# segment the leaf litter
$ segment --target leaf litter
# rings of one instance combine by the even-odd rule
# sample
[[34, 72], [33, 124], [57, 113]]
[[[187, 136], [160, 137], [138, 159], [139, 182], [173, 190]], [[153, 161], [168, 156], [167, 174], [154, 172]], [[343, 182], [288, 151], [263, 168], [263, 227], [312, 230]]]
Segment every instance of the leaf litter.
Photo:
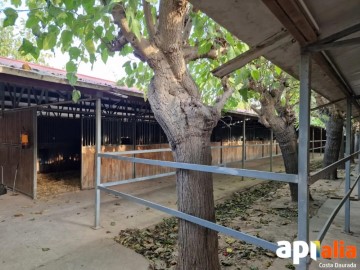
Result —
[[[216, 205], [216, 219], [217, 223], [264, 239], [271, 242], [287, 239], [292, 239], [296, 238], [297, 205], [290, 200], [290, 192], [287, 184], [272, 181], [263, 183], [235, 193], [228, 199]], [[178, 225], [176, 218], [167, 218], [155, 226], [144, 229], [131, 229], [121, 230], [115, 241], [131, 249], [149, 259], [151, 269], [175, 269], [178, 254], [177, 249]], [[219, 233], [219, 248], [218, 253], [222, 269], [232, 270], [239, 269], [265, 269], [270, 267], [277, 255], [266, 250]], [[313, 195], [315, 195], [315, 201], [310, 203], [310, 213], [314, 215], [329, 195], [329, 184], [321, 180], [311, 187]], [[311, 165], [311, 171], [321, 167], [321, 162]]]

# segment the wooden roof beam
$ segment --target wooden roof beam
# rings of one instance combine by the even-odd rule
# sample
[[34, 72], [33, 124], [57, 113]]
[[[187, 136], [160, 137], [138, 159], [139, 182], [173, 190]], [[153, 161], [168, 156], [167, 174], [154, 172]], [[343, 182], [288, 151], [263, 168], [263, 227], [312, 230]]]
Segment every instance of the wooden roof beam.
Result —
[[217, 77], [222, 78], [239, 69], [255, 59], [282, 45], [287, 41], [289, 41], [289, 35], [287, 31], [282, 31], [271, 38], [266, 40], [250, 49], [244, 53], [238, 56], [224, 64], [218, 67], [212, 71], [213, 75]]

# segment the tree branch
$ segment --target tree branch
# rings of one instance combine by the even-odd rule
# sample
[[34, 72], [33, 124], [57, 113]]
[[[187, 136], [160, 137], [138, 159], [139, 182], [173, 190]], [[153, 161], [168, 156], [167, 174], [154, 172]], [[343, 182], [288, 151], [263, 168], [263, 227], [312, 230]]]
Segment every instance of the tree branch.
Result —
[[252, 103], [251, 108], [254, 112], [255, 110], [255, 112], [259, 117], [259, 122], [263, 124], [265, 127], [270, 128], [270, 125], [263, 113], [253, 104]]
[[114, 5], [112, 11], [112, 15], [114, 19], [114, 23], [118, 25], [127, 41], [134, 47], [137, 56], [143, 61], [147, 61], [151, 58], [155, 58], [158, 52], [158, 50], [151, 45], [149, 41], [143, 38], [140, 39], [139, 40], [131, 30], [128, 23], [123, 5], [120, 2]]
[[106, 43], [106, 45], [111, 52], [121, 51], [123, 47], [127, 44], [128, 44], [128, 42], [124, 35], [123, 36], [121, 29], [118, 33], [118, 35], [114, 40], [109, 43]]
[[184, 46], [186, 47], [183, 47], [185, 61], [188, 63], [188, 62], [204, 58], [212, 59], [216, 59], [221, 55], [224, 53], [226, 53], [227, 49], [224, 47], [219, 48], [221, 49], [212, 49], [208, 52], [204, 54], [199, 54], [198, 49], [197, 47], [188, 46]]
[[160, 42], [159, 46], [166, 52], [170, 52], [176, 49], [181, 49], [176, 47], [182, 46], [183, 36], [184, 22], [187, 10], [187, 0], [161, 0], [160, 4], [159, 23], [158, 29]]
[[183, 44], [188, 44], [188, 40], [190, 36], [192, 25], [193, 25], [192, 20], [190, 16], [191, 13], [193, 8], [192, 7], [192, 6], [188, 8], [187, 14], [185, 18], [185, 24], [183, 34]]
[[153, 40], [156, 33], [155, 25], [153, 21], [151, 10], [151, 6], [150, 3], [145, 0], [142, 0], [144, 13], [146, 24], [149, 36], [149, 40], [151, 41]]
[[228, 77], [223, 77], [225, 78], [222, 78], [221, 82], [223, 86], [223, 93], [216, 101], [214, 107], [218, 113], [221, 113], [221, 111], [225, 105], [229, 97], [233, 94], [235, 89], [229, 86], [228, 83]]

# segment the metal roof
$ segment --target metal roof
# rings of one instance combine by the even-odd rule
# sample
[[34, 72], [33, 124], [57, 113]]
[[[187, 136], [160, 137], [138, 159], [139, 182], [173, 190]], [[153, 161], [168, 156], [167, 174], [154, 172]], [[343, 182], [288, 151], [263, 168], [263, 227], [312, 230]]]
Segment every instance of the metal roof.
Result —
[[[285, 71], [297, 78], [299, 77], [299, 68], [301, 48], [317, 43], [321, 44], [321, 40], [334, 34], [338, 38], [333, 41], [340, 41], [360, 37], [360, 0], [348, 0], [344, 1], [336, 0], [230, 0], [223, 1], [213, 0], [189, 0], [193, 5], [205, 13], [241, 40], [253, 48], [269, 45], [269, 50], [264, 50], [262, 55], [280, 67]], [[354, 102], [354, 116], [359, 116], [360, 107], [353, 97], [360, 94], [360, 42], [358, 38], [356, 43], [352, 42], [352, 45], [335, 47], [330, 49], [314, 52], [312, 56], [312, 88], [332, 102], [341, 99], [337, 104], [345, 111], [347, 97], [351, 97]], [[289, 34], [283, 38], [274, 47], [274, 38], [284, 36], [284, 31]], [[352, 28], [353, 33], [346, 36], [346, 29]]]
[[[23, 78], [33, 79], [55, 83], [68, 85], [69, 84], [66, 78], [66, 71], [46, 66], [3, 57], [0, 57], [0, 82], [2, 78], [1, 74], [17, 76], [21, 76]], [[94, 77], [81, 74], [77, 74], [78, 78], [78, 81], [77, 85], [82, 87], [91, 89], [95, 91], [104, 91], [109, 94], [119, 97], [126, 95], [139, 97], [143, 97], [143, 92], [135, 88], [130, 88], [118, 86], [115, 82]], [[257, 114], [250, 110], [237, 109], [227, 112], [227, 115], [245, 116], [253, 118], [258, 118]], [[25, 62], [30, 66], [31, 70], [26, 70], [22, 67]], [[72, 90], [72, 88], [63, 88], [63, 90]]]
[[[60, 84], [69, 85], [69, 83], [66, 77], [66, 71], [59, 69], [18, 60], [2, 57], [0, 57], [0, 74], [4, 74], [15, 76], [20, 76], [26, 78], [50, 82], [51, 83], [56, 83]], [[115, 82], [94, 77], [82, 74], [77, 74], [78, 79], [77, 86], [86, 88], [91, 89], [97, 91], [103, 91], [107, 93], [116, 96], [130, 96], [143, 97], [143, 92], [137, 89], [120, 86], [116, 85]], [[30, 66], [31, 70], [27, 70], [23, 68], [24, 62]], [[72, 90], [71, 88], [68, 89]]]

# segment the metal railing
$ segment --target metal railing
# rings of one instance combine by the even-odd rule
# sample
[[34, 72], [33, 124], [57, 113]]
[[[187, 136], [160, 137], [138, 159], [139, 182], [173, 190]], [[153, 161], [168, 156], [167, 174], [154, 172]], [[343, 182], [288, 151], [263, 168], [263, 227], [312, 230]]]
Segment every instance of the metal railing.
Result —
[[[102, 153], [100, 146], [100, 138], [101, 113], [99, 104], [97, 104], [97, 132], [96, 157], [95, 218], [95, 229], [100, 228], [100, 190], [123, 198], [158, 210], [170, 215], [177, 217], [235, 238], [271, 251], [275, 253], [278, 248], [277, 244], [265, 240], [252, 235], [241, 232], [185, 213], [153, 202], [142, 199], [126, 193], [108, 188], [115, 185], [120, 185], [149, 180], [174, 174], [174, 172], [130, 179], [111, 182], [112, 183], [101, 183], [101, 158], [108, 158], [143, 164], [181, 169], [198, 171], [228, 175], [278, 181], [289, 183], [295, 183], [299, 184], [298, 195], [299, 199], [298, 204], [304, 208], [308, 209], [308, 197], [307, 193], [308, 185], [308, 181], [302, 183], [304, 176], [303, 174], [291, 174], [241, 169], [207, 165], [203, 165], [151, 159], [141, 158], [136, 158], [136, 154], [152, 153], [159, 152], [170, 151], [170, 149], [137, 150], [133, 151]], [[350, 148], [347, 144], [347, 156], [343, 159], [313, 174], [307, 175], [311, 183], [315, 182], [319, 179], [326, 173], [346, 162], [346, 193], [339, 205], [333, 212], [319, 234], [318, 239], [322, 240], [324, 237], [340, 208], [345, 204], [345, 227], [349, 227], [350, 214], [349, 197], [360, 177], [358, 177], [354, 185], [350, 189], [350, 158], [356, 155], [360, 155], [360, 151], [350, 155]], [[304, 220], [308, 225], [308, 211], [302, 211], [298, 210], [298, 228], [299, 232]], [[307, 268], [307, 260], [300, 261], [299, 269], [303, 269]], [[324, 147], [321, 139], [321, 146], [314, 149], [307, 148], [308, 153]], [[224, 148], [229, 147], [242, 147], [242, 145], [237, 146], [223, 146]], [[250, 147], [264, 146], [259, 144]], [[221, 148], [217, 146], [213, 148]]]

